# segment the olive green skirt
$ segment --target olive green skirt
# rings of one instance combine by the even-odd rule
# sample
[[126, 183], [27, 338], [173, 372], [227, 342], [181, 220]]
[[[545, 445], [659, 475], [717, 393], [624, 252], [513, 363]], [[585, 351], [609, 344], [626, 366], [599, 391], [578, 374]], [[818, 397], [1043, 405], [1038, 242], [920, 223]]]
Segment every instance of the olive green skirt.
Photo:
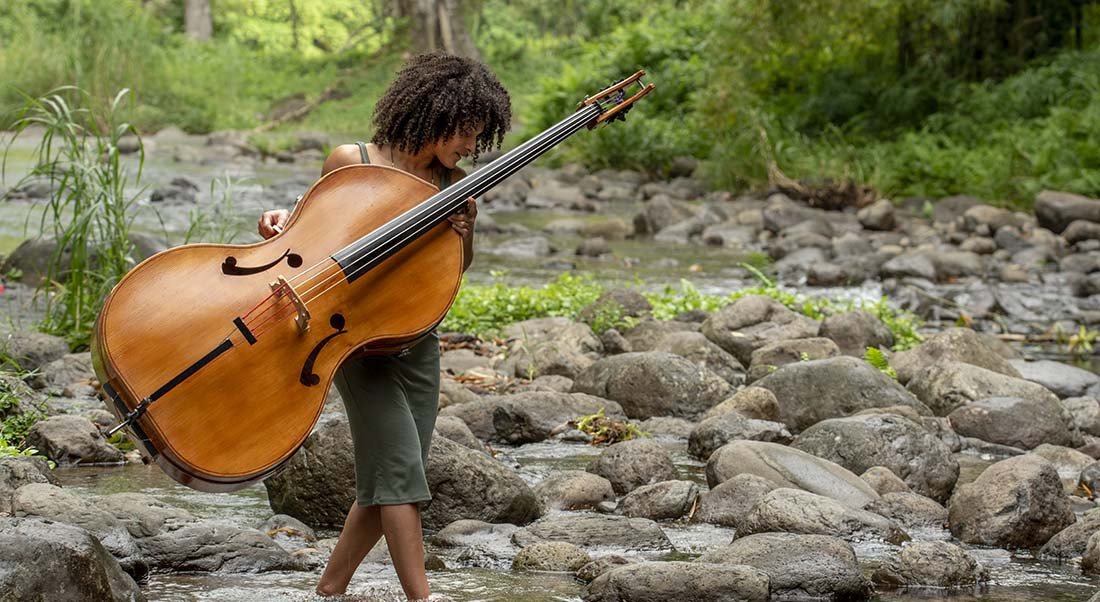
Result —
[[431, 499], [426, 476], [428, 454], [437, 413], [439, 394], [439, 337], [433, 332], [401, 355], [351, 358], [336, 371], [335, 384], [343, 400], [349, 421], [354, 448], [357, 504], [361, 507], [423, 502]]

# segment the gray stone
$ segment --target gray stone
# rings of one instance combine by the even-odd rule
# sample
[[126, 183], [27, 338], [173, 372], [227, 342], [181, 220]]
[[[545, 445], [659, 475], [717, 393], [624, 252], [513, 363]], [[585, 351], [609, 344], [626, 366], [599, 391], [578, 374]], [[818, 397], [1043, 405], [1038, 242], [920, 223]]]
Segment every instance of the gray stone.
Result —
[[0, 352], [15, 361], [22, 370], [31, 371], [39, 369], [69, 353], [69, 345], [63, 338], [34, 331], [16, 331], [0, 336]]
[[45, 520], [21, 518], [0, 518], [0, 566], [5, 567], [0, 573], [0, 589], [5, 600], [46, 600], [64, 602], [82, 602], [88, 600], [124, 602], [143, 602], [146, 598], [132, 578], [122, 570], [119, 564], [104, 548], [97, 538], [81, 528]]
[[43, 366], [30, 380], [31, 385], [38, 389], [47, 389], [55, 391], [59, 391], [74, 383], [86, 383], [95, 378], [91, 363], [90, 352], [67, 354]]
[[628, 559], [621, 556], [612, 554], [597, 558], [582, 567], [576, 572], [575, 577], [586, 584], [591, 582], [601, 575], [617, 567], [632, 563], [637, 561], [632, 559]]
[[128, 530], [133, 537], [139, 539], [153, 536], [187, 523], [197, 521], [196, 517], [186, 510], [172, 506], [148, 494], [130, 492], [107, 495], [95, 500], [95, 508], [111, 515]]
[[920, 424], [898, 415], [890, 414], [866, 414], [822, 421], [804, 431], [793, 443], [793, 447], [839, 464], [855, 473], [861, 473], [875, 466], [884, 466], [902, 479], [913, 491], [944, 502], [951, 494], [958, 476], [958, 465], [952, 457], [950, 449], [937, 437], [928, 431]]
[[904, 546], [899, 553], [888, 555], [871, 577], [878, 586], [889, 589], [904, 587], [921, 587], [956, 588], [973, 586], [989, 580], [988, 570], [978, 563], [974, 559], [967, 551], [953, 544], [942, 541], [916, 541]]
[[1100, 574], [1100, 533], [1093, 533], [1089, 538], [1085, 552], [1082, 557], [1081, 562], [1082, 572], [1088, 575], [1095, 575]]
[[769, 581], [766, 574], [750, 567], [735, 565], [729, 566], [677, 561], [663, 562], [643, 562], [630, 564], [612, 569], [594, 580], [589, 587], [585, 602], [667, 602], [671, 600], [690, 600], [694, 602], [767, 602], [769, 598]]
[[536, 485], [533, 490], [535, 494], [548, 510], [578, 510], [594, 508], [601, 502], [615, 499], [615, 493], [610, 481], [598, 475], [578, 470], [567, 470], [552, 473]]
[[897, 370], [899, 383], [907, 383], [917, 374], [933, 364], [941, 361], [946, 362], [967, 363], [1008, 376], [1019, 378], [1020, 374], [999, 352], [998, 348], [993, 347], [993, 342], [975, 331], [965, 328], [950, 328], [928, 338], [915, 348], [894, 354], [891, 358], [891, 365]]
[[443, 437], [471, 449], [482, 451], [486, 451], [485, 445], [477, 438], [463, 420], [454, 416], [437, 416], [435, 424], [435, 435]]
[[635, 518], [647, 518], [653, 520], [675, 520], [687, 515], [694, 506], [699, 495], [699, 487], [692, 481], [672, 480], [639, 487], [626, 494], [622, 500], [621, 507], [624, 516]]
[[829, 498], [798, 489], [779, 488], [765, 494], [750, 513], [738, 535], [775, 532], [828, 535], [849, 540], [880, 539], [896, 544], [910, 539], [897, 523], [881, 516], [865, 510], [854, 509]]
[[140, 547], [151, 566], [160, 570], [235, 573], [250, 573], [291, 570], [303, 570], [305, 566], [274, 542], [267, 534], [256, 529], [243, 528], [229, 521], [215, 520], [204, 520], [182, 526], [177, 529], [140, 540]]
[[867, 510], [896, 521], [904, 527], [910, 529], [931, 527], [940, 529], [948, 527], [948, 510], [935, 501], [922, 495], [909, 492], [891, 492], [883, 494], [881, 498], [872, 502], [867, 506]]
[[1062, 400], [1062, 404], [1070, 416], [1072, 427], [1094, 436], [1100, 436], [1100, 403], [1095, 397], [1089, 396], [1073, 397]]
[[647, 519], [589, 514], [549, 515], [513, 533], [512, 541], [522, 547], [541, 541], [565, 541], [589, 550], [603, 548], [614, 548], [620, 551], [671, 550], [672, 544], [656, 522]]
[[840, 350], [831, 339], [819, 337], [806, 338], [781, 341], [767, 344], [757, 349], [752, 352], [750, 366], [747, 376], [747, 382], [753, 382], [770, 374], [780, 367], [794, 362], [817, 360], [840, 356]]
[[1034, 448], [1031, 453], [1040, 456], [1052, 463], [1057, 471], [1065, 489], [1068, 495], [1074, 493], [1077, 489], [1082, 470], [1094, 463], [1094, 459], [1087, 454], [1068, 447], [1047, 444], [1043, 444]]
[[748, 418], [778, 422], [780, 418], [778, 402], [774, 394], [770, 390], [754, 386], [748, 386], [739, 390], [731, 397], [723, 401], [706, 412], [703, 416], [703, 420], [724, 414], [735, 412]]
[[735, 476], [703, 493], [699, 500], [699, 504], [693, 520], [739, 529], [742, 528], [751, 511], [763, 496], [777, 487], [773, 482], [753, 474], [744, 473]]
[[958, 408], [978, 400], [994, 397], [1011, 397], [1031, 399], [1052, 407], [1058, 404], [1058, 398], [1043, 386], [1022, 379], [1008, 376], [970, 364], [951, 361], [942, 361], [927, 368], [909, 381], [907, 388], [938, 416], [946, 416]]
[[1044, 544], [1040, 551], [1039, 556], [1064, 560], [1081, 556], [1085, 553], [1090, 536], [1100, 530], [1100, 508], [1095, 508], [1081, 515], [1077, 521], [1054, 535]]
[[636, 422], [635, 426], [643, 432], [655, 437], [672, 437], [682, 439], [687, 439], [690, 435], [691, 431], [695, 428], [696, 423], [686, 419], [671, 417], [654, 417], [642, 421]]
[[97, 426], [85, 418], [74, 416], [54, 416], [35, 424], [28, 432], [26, 439], [27, 445], [36, 449], [60, 465], [90, 464], [97, 463], [122, 463], [123, 453], [104, 439]]
[[1026, 449], [1032, 449], [1044, 443], [1066, 446], [1073, 443], [1069, 419], [1057, 399], [1006, 397], [991, 397], [977, 400], [952, 411], [949, 417], [953, 429], [962, 436], [979, 438], [984, 441]]
[[575, 379], [574, 391], [618, 401], [627, 417], [642, 419], [657, 416], [695, 417], [701, 414], [729, 395], [731, 388], [729, 383], [707, 368], [703, 368], [680, 356], [655, 351], [627, 353], [598, 360]]
[[707, 464], [706, 473], [708, 484], [712, 488], [740, 474], [752, 474], [768, 480], [777, 487], [796, 488], [826, 496], [854, 508], [862, 508], [879, 496], [867, 483], [846, 469], [834, 463], [795, 449], [778, 444], [752, 441], [735, 441], [714, 452]]
[[834, 358], [789, 364], [753, 384], [772, 391], [775, 395], [779, 404], [781, 421], [795, 431], [803, 430], [822, 420], [850, 415], [869, 408], [900, 405], [914, 407], [920, 414], [930, 414], [929, 409], [894, 380], [861, 359], [844, 356]]
[[881, 496], [887, 493], [910, 492], [909, 486], [888, 468], [881, 466], [872, 466], [862, 473], [859, 477], [866, 482]]
[[1093, 222], [1082, 220], [1075, 220], [1068, 225], [1062, 234], [1063, 238], [1070, 244], [1076, 244], [1085, 241], [1100, 239], [1100, 223]]
[[846, 312], [832, 315], [825, 318], [821, 325], [819, 334], [834, 341], [842, 354], [863, 358], [868, 347], [890, 349], [894, 343], [894, 335], [879, 318], [864, 310], [853, 310]]
[[[355, 499], [355, 485], [353, 445], [347, 419], [344, 415], [329, 415], [321, 420], [283, 470], [264, 481], [270, 506], [275, 513], [290, 515], [313, 527], [338, 527], [342, 525], [348, 511]], [[436, 439], [432, 447], [439, 445]]]
[[714, 314], [703, 323], [701, 330], [706, 337], [733, 355], [744, 365], [749, 365], [753, 351], [773, 341], [813, 337], [817, 336], [819, 325], [813, 319], [791, 311], [777, 301], [768, 297], [748, 295], [726, 306]]
[[745, 379], [745, 370], [741, 363], [733, 356], [709, 340], [700, 332], [683, 331], [670, 333], [660, 339], [652, 351], [671, 353], [685, 358], [699, 366], [707, 368], [734, 386], [740, 385]]
[[887, 261], [880, 268], [882, 277], [905, 278], [911, 277], [932, 280], [936, 279], [936, 268], [933, 262], [925, 252], [911, 252], [893, 258]]
[[581, 393], [562, 393], [533, 391], [504, 396], [492, 401], [497, 404], [493, 411], [494, 439], [513, 444], [536, 442], [544, 440], [553, 432], [579, 417], [594, 414], [601, 410], [611, 418], [623, 417], [622, 408], [615, 402]]
[[671, 333], [680, 332], [699, 332], [699, 324], [675, 320], [656, 320], [649, 317], [640, 321], [631, 328], [622, 333], [630, 344], [632, 350], [636, 352], [651, 351], [655, 349], [660, 340]]
[[1037, 195], [1034, 206], [1034, 211], [1040, 225], [1056, 233], [1060, 233], [1064, 230], [1075, 220], [1083, 220], [1093, 222], [1100, 222], [1100, 200], [1095, 199], [1071, 193], [1052, 191], [1042, 191]]
[[546, 257], [550, 255], [552, 249], [549, 241], [546, 237], [536, 235], [512, 239], [504, 242], [494, 247], [485, 248], [483, 252], [511, 257], [530, 258]]
[[22, 486], [31, 483], [40, 483], [56, 485], [60, 484], [49, 468], [45, 459], [41, 457], [33, 456], [32, 457], [0, 458], [0, 515], [10, 515], [12, 511], [12, 499], [14, 492]]
[[1054, 535], [1076, 520], [1053, 465], [1047, 461], [1034, 455], [1023, 455], [998, 462], [987, 469], [973, 482], [959, 487], [948, 504], [951, 533], [958, 539], [966, 543], [995, 546], [1007, 549], [1024, 548], [1036, 548], [1043, 545]]
[[874, 203], [859, 210], [857, 214], [857, 218], [862, 226], [870, 230], [876, 230], [880, 231], [891, 230], [895, 227], [896, 222], [893, 204], [888, 199], [880, 199]]
[[499, 367], [506, 374], [532, 379], [538, 376], [552, 374], [575, 378], [598, 358], [603, 350], [601, 342], [588, 325], [561, 317], [535, 319], [514, 323], [503, 331], [509, 342], [505, 358]]
[[700, 459], [705, 460], [717, 449], [734, 440], [745, 440], [764, 441], [785, 444], [789, 444], [793, 437], [782, 423], [747, 418], [735, 412], [730, 412], [704, 420], [693, 429], [689, 436], [689, 453]]
[[601, 476], [610, 481], [616, 493], [624, 494], [644, 485], [675, 479], [678, 474], [667, 450], [660, 444], [650, 439], [642, 438], [615, 443], [602, 451], [600, 455], [592, 460], [587, 471]]
[[1023, 379], [1039, 384], [1053, 392], [1061, 398], [1081, 396], [1086, 394], [1089, 388], [1100, 383], [1100, 376], [1086, 370], [1062, 363], [1048, 360], [1031, 361], [1015, 360], [1010, 360], [1010, 364], [1018, 370]]
[[513, 570], [528, 570], [562, 572], [575, 572], [591, 561], [590, 556], [577, 546], [566, 542], [548, 541], [550, 542], [538, 542], [524, 548], [516, 555], [512, 565]]
[[768, 574], [773, 599], [804, 598], [839, 600], [867, 600], [872, 592], [871, 583], [863, 576], [855, 553], [850, 544], [838, 538], [824, 535], [807, 535], [787, 533], [761, 533], [738, 538], [729, 545], [712, 549], [700, 557], [696, 562], [751, 566]]

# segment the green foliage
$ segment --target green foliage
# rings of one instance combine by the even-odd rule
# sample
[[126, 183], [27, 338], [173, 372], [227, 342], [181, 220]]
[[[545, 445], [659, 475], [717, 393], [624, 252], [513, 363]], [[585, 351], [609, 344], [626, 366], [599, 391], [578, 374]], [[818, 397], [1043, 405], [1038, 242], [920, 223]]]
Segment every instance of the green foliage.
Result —
[[664, 320], [672, 319], [685, 312], [695, 310], [703, 310], [709, 312], [716, 311], [730, 302], [729, 298], [717, 295], [702, 294], [691, 282], [682, 278], [678, 290], [670, 285], [666, 285], [661, 292], [653, 293], [642, 293], [652, 306], [652, 314], [654, 318]]
[[591, 445], [611, 444], [636, 438], [648, 436], [646, 432], [642, 431], [635, 425], [626, 420], [618, 420], [606, 417], [605, 408], [601, 407], [596, 413], [579, 417], [572, 422], [577, 429], [592, 436]]
[[894, 336], [893, 351], [902, 351], [910, 349], [920, 344], [923, 339], [919, 332], [921, 325], [920, 319], [909, 311], [897, 310], [890, 306], [885, 296], [872, 303], [862, 302], [858, 304], [850, 304], [848, 309], [857, 308], [866, 311], [879, 318]]
[[111, 444], [123, 452], [128, 452], [136, 449], [135, 445], [123, 432], [119, 431], [107, 439], [107, 443]]
[[890, 365], [888, 359], [880, 349], [873, 347], [867, 347], [865, 354], [865, 359], [873, 366], [891, 378], [897, 380], [898, 376], [895, 368]]
[[[135, 198], [126, 192], [131, 176], [121, 162], [119, 144], [122, 137], [137, 132], [119, 116], [128, 90], [119, 91], [105, 108], [97, 110], [95, 101], [82, 89], [66, 87], [27, 102], [15, 124], [16, 134], [32, 127], [41, 128], [42, 137], [36, 150], [37, 163], [27, 178], [43, 178], [51, 183], [51, 196], [41, 215], [40, 234], [58, 243], [48, 263], [48, 279], [39, 287], [45, 298], [45, 315], [40, 327], [45, 332], [66, 337], [73, 348], [85, 347], [103, 299], [122, 275], [134, 265], [133, 248], [129, 235], [133, 215], [128, 212]], [[144, 161], [144, 153], [139, 139], [137, 181]]]
[[595, 334], [600, 335], [611, 329], [616, 329], [621, 330], [630, 328], [637, 324], [637, 318], [623, 315], [624, 309], [622, 305], [617, 302], [611, 301], [597, 305], [591, 318], [589, 324]]
[[184, 236], [183, 244], [195, 242], [222, 243], [232, 243], [250, 224], [250, 218], [236, 208], [234, 189], [243, 179], [235, 179], [227, 172], [221, 179], [212, 180], [210, 186], [210, 196], [215, 199], [212, 213], [209, 207], [191, 209], [189, 213], [189, 226]]
[[540, 288], [525, 286], [516, 287], [507, 285], [504, 280], [505, 273], [494, 273], [494, 283], [487, 285], [464, 285], [440, 328], [447, 330], [486, 335], [494, 333], [508, 324], [534, 318], [558, 316], [575, 317], [581, 309], [595, 301], [603, 291], [603, 287], [590, 275], [561, 274], [557, 279]]
[[1089, 329], [1085, 326], [1081, 325], [1078, 331], [1069, 337], [1066, 343], [1066, 350], [1070, 353], [1076, 356], [1081, 356], [1093, 354], [1094, 343], [1100, 333], [1094, 330]]

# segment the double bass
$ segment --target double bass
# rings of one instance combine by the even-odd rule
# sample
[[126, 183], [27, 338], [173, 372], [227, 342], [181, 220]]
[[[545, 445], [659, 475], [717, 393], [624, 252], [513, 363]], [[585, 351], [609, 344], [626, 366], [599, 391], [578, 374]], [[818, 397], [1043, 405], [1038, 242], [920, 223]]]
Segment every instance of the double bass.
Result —
[[304, 195], [282, 232], [267, 240], [250, 245], [192, 244], [168, 249], [149, 258], [127, 273], [108, 295], [96, 322], [91, 345], [94, 368], [110, 408], [120, 422], [109, 434], [125, 428], [137, 447], [176, 481], [201, 491], [235, 491], [270, 476], [286, 463], [305, 440], [320, 416], [334, 373], [345, 358], [360, 349], [386, 354], [412, 343], [443, 321], [461, 284], [463, 257], [461, 240], [446, 223], [447, 217], [464, 208], [467, 197], [477, 198], [579, 130], [622, 118], [630, 107], [653, 89], [640, 71], [581, 102], [575, 113], [441, 192], [434, 185], [390, 166], [348, 165], [324, 175]]

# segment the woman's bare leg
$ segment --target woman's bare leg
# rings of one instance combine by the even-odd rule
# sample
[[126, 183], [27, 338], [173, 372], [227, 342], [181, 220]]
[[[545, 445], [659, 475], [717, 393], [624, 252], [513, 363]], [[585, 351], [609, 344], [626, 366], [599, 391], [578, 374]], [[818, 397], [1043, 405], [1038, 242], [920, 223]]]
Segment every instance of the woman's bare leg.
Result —
[[427, 599], [431, 594], [427, 579], [424, 563], [424, 552], [421, 520], [418, 505], [410, 503], [405, 504], [381, 506], [381, 524], [394, 566], [404, 591], [409, 600], [418, 600]]
[[[316, 593], [322, 595], [336, 595], [344, 593], [354, 573], [366, 555], [379, 540], [382, 534], [380, 510], [378, 506], [363, 508], [354, 503], [349, 511], [339, 538], [316, 588]], [[420, 534], [419, 525], [416, 533]]]

